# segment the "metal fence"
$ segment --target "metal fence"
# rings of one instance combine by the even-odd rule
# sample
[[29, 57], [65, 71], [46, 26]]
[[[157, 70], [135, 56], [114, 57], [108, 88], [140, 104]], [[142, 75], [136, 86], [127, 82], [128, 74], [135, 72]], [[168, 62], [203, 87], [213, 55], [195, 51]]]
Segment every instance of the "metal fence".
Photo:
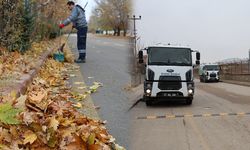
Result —
[[250, 75], [250, 61], [248, 60], [242, 60], [244, 61], [234, 62], [230, 63], [220, 64], [221, 72], [222, 74], [235, 75]]

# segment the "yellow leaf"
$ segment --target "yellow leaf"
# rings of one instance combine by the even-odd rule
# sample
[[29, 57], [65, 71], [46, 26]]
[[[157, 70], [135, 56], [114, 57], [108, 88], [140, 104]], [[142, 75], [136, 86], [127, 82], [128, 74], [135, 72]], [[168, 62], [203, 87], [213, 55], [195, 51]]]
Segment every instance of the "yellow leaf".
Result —
[[24, 138], [25, 138], [23, 142], [24, 144], [31, 143], [29, 144], [35, 143], [33, 142], [37, 139], [37, 135], [31, 131], [29, 130], [24, 133]]
[[78, 102], [77, 104], [73, 104], [73, 106], [79, 109], [80, 108], [82, 108], [82, 104]]
[[84, 84], [84, 82], [74, 82], [75, 85], [79, 85]]
[[66, 127], [70, 125], [75, 121], [71, 119], [66, 119], [65, 121], [60, 124], [65, 127]]
[[88, 138], [88, 144], [90, 145], [94, 144], [96, 136], [95, 133], [91, 133], [89, 137]]
[[70, 77], [76, 77], [76, 75], [74, 74], [70, 74]]
[[86, 89], [86, 87], [78, 87], [78, 89], [82, 90]]
[[10, 94], [13, 99], [16, 99], [17, 95], [17, 92], [15, 91], [11, 91], [11, 94]]
[[50, 120], [49, 127], [54, 129], [55, 132], [57, 130], [59, 125], [59, 121], [57, 120], [56, 120], [55, 116], [51, 117]]
[[84, 92], [87, 94], [91, 94], [92, 93], [90, 89], [89, 91]]

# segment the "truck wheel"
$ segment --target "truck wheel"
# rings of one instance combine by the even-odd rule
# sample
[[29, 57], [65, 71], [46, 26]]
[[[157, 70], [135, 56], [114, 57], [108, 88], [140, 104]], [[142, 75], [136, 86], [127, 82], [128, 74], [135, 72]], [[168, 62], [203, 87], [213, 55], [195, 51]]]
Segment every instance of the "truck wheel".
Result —
[[187, 98], [186, 100], [186, 104], [189, 105], [191, 105], [193, 100], [193, 98]]
[[148, 97], [144, 97], [144, 98], [146, 105], [147, 106], [151, 106], [153, 103], [153, 101], [149, 98]]
[[152, 106], [153, 104], [152, 100], [147, 100], [146, 102], [146, 106]]

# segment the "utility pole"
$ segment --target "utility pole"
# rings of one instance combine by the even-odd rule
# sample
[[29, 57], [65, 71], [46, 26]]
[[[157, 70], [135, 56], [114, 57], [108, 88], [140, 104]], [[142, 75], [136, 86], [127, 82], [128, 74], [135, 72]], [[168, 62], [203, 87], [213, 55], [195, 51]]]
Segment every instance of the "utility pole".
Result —
[[128, 19], [132, 20], [133, 21], [133, 25], [134, 29], [133, 28], [134, 33], [133, 31], [134, 37], [134, 55], [136, 55], [137, 51], [137, 32], [136, 25], [136, 21], [141, 20], [141, 16], [137, 17], [134, 15], [132, 16], [134, 17], [129, 17], [128, 15]]
[[249, 56], [248, 61], [250, 61], [250, 48], [249, 51]]
[[134, 42], [133, 51], [133, 57], [132, 61], [131, 61], [133, 65], [132, 66], [131, 82], [131, 86], [134, 87], [138, 86], [141, 82], [141, 75], [138, 68], [137, 55], [137, 36], [136, 21], [137, 21], [141, 20], [141, 16], [137, 17], [134, 14], [133, 17], [129, 17], [128, 15], [128, 19], [132, 20], [133, 22], [133, 29], [134, 27], [133, 32], [134, 36], [133, 37]]

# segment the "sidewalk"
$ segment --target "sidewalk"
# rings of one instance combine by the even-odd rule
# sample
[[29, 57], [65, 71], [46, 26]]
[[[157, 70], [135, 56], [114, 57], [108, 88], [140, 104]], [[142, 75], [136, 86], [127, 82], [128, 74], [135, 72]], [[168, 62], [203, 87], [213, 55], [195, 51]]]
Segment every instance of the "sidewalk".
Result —
[[246, 86], [250, 87], [250, 82], [246, 82], [231, 80], [221, 80], [221, 82], [233, 84], [244, 86]]

